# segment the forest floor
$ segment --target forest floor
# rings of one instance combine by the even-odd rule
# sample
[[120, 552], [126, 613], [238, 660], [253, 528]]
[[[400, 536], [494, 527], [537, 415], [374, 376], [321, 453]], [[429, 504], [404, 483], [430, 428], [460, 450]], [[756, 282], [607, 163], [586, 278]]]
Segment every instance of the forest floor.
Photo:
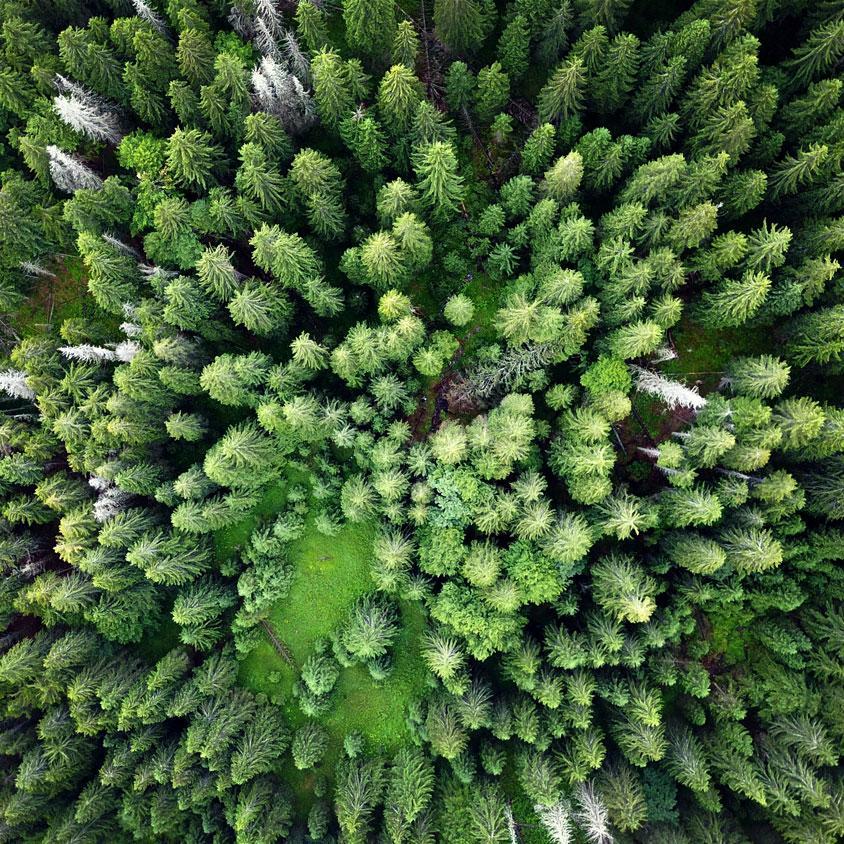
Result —
[[690, 386], [697, 385], [700, 391], [704, 395], [717, 387], [724, 374], [729, 361], [735, 357], [762, 354], [770, 349], [770, 329], [757, 326], [716, 329], [703, 326], [686, 317], [671, 333], [677, 357], [660, 365], [661, 370], [672, 377], [679, 378]]

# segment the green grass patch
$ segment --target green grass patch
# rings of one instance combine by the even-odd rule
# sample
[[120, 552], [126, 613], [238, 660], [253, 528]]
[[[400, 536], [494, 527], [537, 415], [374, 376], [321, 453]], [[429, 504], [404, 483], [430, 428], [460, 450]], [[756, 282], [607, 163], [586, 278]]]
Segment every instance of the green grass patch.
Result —
[[634, 408], [639, 417], [631, 419], [631, 425], [634, 430], [639, 430], [643, 421], [647, 434], [656, 441], [662, 437], [662, 430], [666, 423], [669, 413], [663, 404], [647, 394], [635, 391], [631, 396]]
[[309, 519], [303, 536], [291, 545], [291, 560], [294, 567], [294, 574], [289, 595], [273, 609], [270, 620], [279, 636], [289, 647], [296, 662], [300, 665], [310, 653], [316, 640], [329, 634], [343, 618], [358, 597], [373, 589], [369, 573], [374, 528], [369, 524], [348, 524], [333, 538], [318, 533]]
[[[358, 597], [373, 589], [369, 571], [375, 527], [371, 524], [347, 524], [335, 537], [327, 537], [316, 531], [309, 518], [305, 534], [291, 546], [291, 559], [294, 569], [290, 592], [272, 611], [270, 620], [278, 635], [288, 646], [296, 664], [300, 666], [311, 653], [317, 640], [328, 635], [339, 626]], [[408, 741], [406, 714], [409, 703], [424, 691], [426, 674], [422, 664], [419, 643], [426, 619], [423, 608], [418, 603], [402, 602], [400, 630], [393, 647], [394, 669], [385, 681], [376, 683], [362, 665], [342, 670], [332, 696], [332, 708], [319, 719], [329, 732], [329, 749], [319, 770], [330, 777], [342, 750], [343, 739], [349, 732], [358, 731], [364, 736], [368, 751], [383, 750], [391, 753]], [[280, 702], [289, 723], [294, 727], [306, 720], [291, 692], [299, 674], [281, 658], [268, 641], [260, 643], [241, 664], [240, 681], [244, 686]], [[293, 788], [299, 807], [306, 810], [312, 799], [314, 771], [298, 772], [287, 761], [281, 773]]]
[[[682, 382], [691, 387], [696, 386], [703, 395], [717, 388], [724, 374], [729, 361], [735, 357], [759, 355], [767, 350], [769, 343], [768, 329], [744, 326], [740, 328], [722, 329], [707, 328], [685, 317], [672, 333], [674, 345], [678, 357], [660, 364], [658, 368], [668, 376]], [[632, 430], [639, 430], [641, 420], [652, 438], [659, 442], [670, 436], [671, 431], [685, 426], [678, 414], [668, 410], [662, 402], [647, 394], [634, 392], [631, 398], [639, 418], [632, 422]]]
[[393, 644], [394, 667], [390, 676], [382, 683], [375, 683], [364, 666], [356, 666], [342, 672], [335, 691], [337, 702], [334, 708], [323, 718], [323, 722], [334, 735], [341, 737], [352, 731], [362, 732], [370, 748], [394, 751], [406, 743], [408, 738], [406, 719], [408, 705], [415, 698], [421, 695], [424, 689], [426, 673], [423, 667], [419, 644], [425, 628], [426, 616], [423, 607], [417, 602], [402, 602], [400, 607], [401, 615], [401, 628]]

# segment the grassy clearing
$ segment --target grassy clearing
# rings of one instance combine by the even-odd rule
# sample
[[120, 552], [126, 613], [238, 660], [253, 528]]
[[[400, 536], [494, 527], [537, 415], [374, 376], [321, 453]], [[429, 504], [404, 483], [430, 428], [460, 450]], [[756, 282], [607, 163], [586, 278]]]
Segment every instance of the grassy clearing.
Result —
[[425, 683], [425, 673], [422, 667], [419, 641], [424, 631], [426, 618], [421, 605], [415, 602], [401, 602], [401, 628], [394, 645], [394, 669], [389, 678], [381, 683], [374, 683], [365, 668], [356, 666], [341, 673], [336, 691], [337, 705], [322, 721], [334, 735], [341, 737], [352, 731], [361, 731], [370, 747], [393, 751], [405, 744], [408, 737], [406, 718], [408, 704], [422, 693]]
[[[717, 388], [730, 360], [738, 356], [763, 354], [767, 347], [767, 329], [746, 326], [739, 329], [713, 329], [705, 327], [685, 317], [672, 333], [677, 357], [658, 366], [668, 376], [684, 382], [689, 386], [696, 386], [703, 395]], [[632, 396], [634, 405], [650, 436], [658, 442], [669, 436], [671, 431], [685, 426], [682, 413], [668, 411], [661, 402], [646, 394], [637, 393]], [[639, 429], [639, 422], [633, 421], [634, 431]]]
[[279, 636], [289, 647], [298, 665], [310, 654], [316, 640], [329, 634], [342, 619], [357, 597], [373, 589], [369, 574], [370, 554], [374, 531], [371, 525], [347, 525], [334, 537], [326, 537], [316, 531], [310, 519], [304, 535], [291, 546], [291, 558], [295, 571], [289, 595], [274, 608], [270, 619]]
[[[305, 534], [291, 546], [291, 560], [295, 570], [289, 595], [273, 609], [270, 620], [281, 639], [287, 644], [297, 665], [301, 665], [311, 652], [317, 640], [330, 634], [342, 621], [357, 598], [373, 588], [369, 573], [374, 525], [345, 525], [337, 536], [327, 537], [317, 532], [309, 518]], [[404, 602], [401, 606], [401, 627], [394, 646], [394, 670], [385, 682], [376, 683], [362, 666], [342, 670], [334, 691], [332, 708], [319, 719], [329, 732], [329, 749], [319, 771], [330, 777], [342, 749], [343, 739], [349, 732], [358, 731], [364, 736], [368, 750], [394, 751], [408, 740], [406, 716], [408, 704], [424, 690], [425, 678], [418, 643], [425, 624], [424, 610], [419, 604]], [[241, 664], [240, 680], [243, 685], [280, 702], [290, 725], [297, 726], [306, 720], [291, 692], [298, 675], [276, 652], [268, 642], [261, 642]], [[299, 772], [287, 763], [282, 773], [293, 788], [299, 806], [307, 808], [312, 799], [314, 771]]]

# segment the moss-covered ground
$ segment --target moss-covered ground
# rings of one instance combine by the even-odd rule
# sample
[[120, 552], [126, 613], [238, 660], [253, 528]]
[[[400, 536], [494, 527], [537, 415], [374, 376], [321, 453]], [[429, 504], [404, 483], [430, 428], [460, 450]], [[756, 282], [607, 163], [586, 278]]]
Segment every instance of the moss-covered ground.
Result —
[[719, 329], [709, 328], [686, 318], [671, 333], [678, 357], [661, 365], [661, 371], [683, 380], [691, 386], [697, 384], [703, 394], [717, 387], [729, 362], [733, 357], [762, 354], [770, 349], [769, 329], [763, 327], [747, 326]]
[[[290, 593], [271, 611], [270, 622], [281, 640], [288, 646], [296, 664], [300, 666], [311, 653], [317, 640], [330, 634], [343, 620], [359, 596], [374, 589], [369, 572], [374, 527], [370, 525], [348, 524], [333, 538], [320, 534], [309, 520], [304, 535], [291, 546], [291, 556], [294, 572]], [[420, 670], [417, 638], [424, 626], [424, 613], [418, 604], [405, 602], [401, 606], [401, 629], [394, 646], [395, 666], [390, 678], [377, 684], [363, 667], [356, 666], [342, 671], [334, 693], [335, 700], [331, 710], [320, 719], [340, 743], [348, 731], [361, 731], [372, 748], [396, 749], [407, 739], [405, 724], [406, 708], [413, 694], [422, 690], [425, 675]], [[292, 688], [297, 677], [294, 671], [276, 652], [270, 642], [258, 646], [242, 663], [241, 678], [245, 685], [280, 700], [293, 724], [304, 720], [292, 695]]]
[[238, 550], [246, 545], [251, 534], [263, 520], [275, 515], [281, 511], [286, 503], [289, 480], [286, 478], [266, 487], [256, 507], [242, 520], [230, 526], [215, 532], [214, 537], [215, 549], [218, 560], [225, 561], [231, 558]]
[[18, 336], [23, 338], [59, 330], [66, 319], [85, 319], [96, 336], [99, 330], [117, 334], [120, 320], [102, 311], [88, 293], [86, 271], [80, 258], [68, 256], [58, 265], [52, 268], [55, 275], [34, 278], [25, 298], [10, 316], [10, 324]]

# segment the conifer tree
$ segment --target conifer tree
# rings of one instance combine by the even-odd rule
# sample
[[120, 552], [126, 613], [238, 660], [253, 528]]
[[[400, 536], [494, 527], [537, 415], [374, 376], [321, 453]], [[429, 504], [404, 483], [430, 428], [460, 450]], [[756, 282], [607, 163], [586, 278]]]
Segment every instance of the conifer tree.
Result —
[[530, 29], [527, 18], [521, 14], [516, 14], [510, 22], [504, 27], [498, 42], [497, 55], [503, 69], [513, 81], [520, 79], [528, 69], [530, 54]]
[[493, 116], [504, 107], [509, 97], [510, 87], [510, 81], [506, 73], [504, 73], [499, 62], [494, 62], [493, 64], [478, 71], [475, 95], [475, 110], [478, 117], [484, 124], [490, 122]]
[[434, 4], [434, 22], [438, 38], [450, 49], [458, 53], [463, 53], [476, 49], [487, 33], [490, 12], [480, 0], [437, 0]]
[[339, 129], [341, 137], [353, 153], [363, 169], [369, 172], [378, 172], [387, 164], [386, 145], [386, 137], [379, 123], [370, 115], [358, 109], [340, 123]]
[[354, 103], [353, 93], [347, 80], [343, 61], [335, 50], [325, 48], [319, 50], [314, 56], [311, 64], [316, 104], [321, 120], [329, 126], [336, 125], [352, 111]]
[[578, 113], [583, 105], [586, 82], [586, 68], [581, 58], [572, 58], [561, 64], [552, 74], [540, 92], [538, 102], [540, 120], [556, 123]]
[[314, 53], [331, 44], [328, 35], [324, 11], [314, 3], [307, 2], [297, 5], [295, 15], [297, 32], [300, 34], [308, 48]]
[[188, 188], [195, 187], [206, 189], [211, 182], [216, 153], [209, 135], [196, 129], [186, 130], [176, 129], [168, 141], [167, 150], [167, 165], [175, 180]]
[[398, 134], [408, 129], [417, 105], [422, 99], [423, 94], [421, 84], [410, 69], [403, 65], [393, 65], [382, 78], [378, 92], [378, 104], [384, 123], [394, 134]]
[[522, 150], [522, 159], [521, 168], [526, 174], [536, 175], [545, 169], [550, 164], [556, 145], [556, 131], [550, 123], [544, 123], [535, 129], [528, 138]]
[[398, 23], [391, 51], [391, 60], [393, 64], [401, 64], [414, 69], [420, 46], [418, 37], [411, 21], [405, 20]]
[[343, 0], [343, 17], [348, 45], [358, 51], [376, 57], [386, 54], [392, 42], [396, 29], [395, 9], [392, 0]]
[[417, 176], [417, 186], [422, 206], [429, 208], [435, 219], [448, 219], [458, 211], [464, 196], [463, 180], [458, 171], [457, 157], [451, 143], [435, 142], [417, 150], [414, 159], [414, 166]]

